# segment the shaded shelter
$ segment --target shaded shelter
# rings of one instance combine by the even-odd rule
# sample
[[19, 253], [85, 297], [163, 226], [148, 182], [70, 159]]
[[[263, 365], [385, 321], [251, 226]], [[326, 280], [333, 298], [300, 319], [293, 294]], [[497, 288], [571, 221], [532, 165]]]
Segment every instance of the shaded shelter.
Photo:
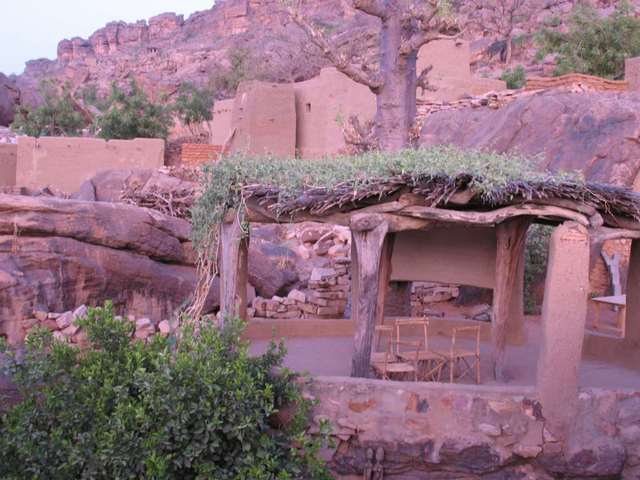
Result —
[[241, 314], [246, 301], [244, 270], [246, 236], [241, 234], [241, 221], [265, 223], [315, 221], [349, 226], [352, 234], [352, 313], [355, 323], [352, 376], [369, 376], [371, 352], [375, 326], [384, 322], [383, 309], [389, 280], [435, 280], [439, 274], [449, 282], [469, 283], [494, 289], [494, 301], [492, 319], [492, 363], [496, 380], [505, 381], [505, 350], [508, 338], [522, 335], [522, 285], [524, 248], [527, 231], [532, 222], [557, 226], [552, 236], [542, 318], [543, 334], [537, 381], [539, 394], [551, 423], [562, 431], [573, 412], [571, 405], [577, 401], [577, 367], [581, 358], [587, 309], [591, 244], [610, 238], [628, 238], [633, 240], [628, 289], [628, 335], [619, 346], [632, 352], [640, 339], [640, 304], [636, 271], [640, 269], [640, 208], [640, 197], [629, 190], [605, 185], [559, 180], [512, 180], [480, 191], [476, 188], [479, 178], [469, 174], [447, 175], [403, 173], [361, 182], [356, 179], [328, 187], [309, 187], [284, 195], [277, 186], [252, 183], [241, 187], [245, 213], [241, 220], [236, 211], [227, 213], [222, 226], [222, 314]]

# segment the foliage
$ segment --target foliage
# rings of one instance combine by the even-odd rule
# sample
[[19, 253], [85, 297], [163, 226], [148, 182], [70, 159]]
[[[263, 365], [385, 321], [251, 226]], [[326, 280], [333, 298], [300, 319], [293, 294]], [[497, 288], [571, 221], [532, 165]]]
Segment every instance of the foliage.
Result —
[[75, 102], [72, 97], [70, 85], [66, 84], [60, 87], [51, 80], [43, 80], [39, 86], [39, 92], [42, 98], [42, 104], [36, 108], [20, 107], [11, 128], [18, 133], [36, 137], [45, 136], [78, 136], [83, 128], [87, 127], [85, 118], [74, 107]]
[[537, 54], [538, 60], [551, 53], [557, 54], [556, 75], [576, 72], [614, 79], [621, 79], [624, 75], [624, 62], [626, 58], [640, 55], [640, 18], [636, 18], [628, 3], [622, 2], [616, 8], [615, 12], [608, 17], [600, 17], [597, 11], [590, 7], [582, 5], [578, 6], [570, 19], [568, 33], [563, 33], [551, 28], [544, 28], [537, 37], [541, 48]]
[[150, 101], [144, 91], [132, 79], [128, 91], [121, 90], [114, 82], [105, 112], [97, 120], [98, 133], [100, 137], [107, 139], [161, 138], [166, 139], [173, 122], [171, 114], [171, 107]]
[[211, 90], [207, 88], [200, 88], [190, 83], [183, 83], [180, 88], [175, 102], [174, 109], [178, 114], [180, 119], [185, 125], [190, 126], [200, 124], [204, 122], [212, 120], [212, 111], [214, 98]]
[[90, 105], [95, 107], [102, 112], [108, 109], [109, 105], [108, 100], [100, 96], [96, 84], [88, 84], [80, 90], [80, 96], [85, 105]]
[[257, 79], [258, 75], [256, 68], [256, 62], [248, 48], [238, 47], [232, 49], [228, 54], [228, 66], [220, 65], [211, 76], [209, 82], [210, 88], [215, 94], [216, 98], [230, 98], [235, 95], [238, 85], [244, 80]]
[[[0, 424], [0, 479], [69, 479], [73, 478], [116, 479], [152, 478], [157, 479], [329, 479], [324, 464], [316, 457], [320, 444], [304, 433], [310, 403], [302, 398], [290, 372], [280, 369], [285, 347], [273, 344], [263, 356], [250, 357], [247, 343], [240, 341], [241, 323], [230, 320], [224, 330], [202, 324], [197, 335], [191, 330], [183, 331], [179, 340], [157, 336], [147, 343], [130, 340], [134, 325], [115, 316], [110, 303], [103, 308], [90, 309], [86, 318], [80, 321], [88, 336], [90, 347], [84, 350], [53, 340], [48, 331], [40, 330], [30, 336], [22, 358], [7, 350], [7, 369], [19, 387], [23, 400], [2, 417]], [[284, 404], [297, 406], [297, 413], [288, 425], [278, 430], [271, 426], [273, 416]]]
[[396, 152], [386, 152], [374, 151], [355, 156], [328, 158], [311, 162], [296, 159], [258, 158], [239, 155], [226, 158], [204, 168], [203, 183], [203, 192], [192, 213], [195, 242], [200, 243], [207, 237], [212, 226], [220, 222], [228, 210], [241, 206], [243, 185], [258, 184], [278, 187], [280, 199], [298, 196], [302, 191], [314, 187], [323, 187], [330, 190], [341, 183], [350, 182], [354, 193], [366, 187], [372, 182], [399, 174], [408, 174], [415, 180], [428, 176], [455, 177], [462, 174], [472, 177], [471, 187], [480, 193], [489, 193], [512, 181], [527, 180], [551, 180], [550, 176], [535, 170], [530, 162], [520, 156], [469, 150], [465, 151], [452, 147], [435, 147], [427, 149], [409, 149]]
[[524, 292], [525, 312], [530, 314], [539, 313], [539, 307], [534, 290], [536, 284], [542, 280], [547, 268], [548, 253], [549, 241], [553, 228], [545, 225], [534, 224], [530, 228], [527, 235], [525, 254], [525, 269]]
[[504, 71], [500, 79], [506, 82], [508, 89], [520, 89], [525, 85], [526, 81], [526, 71], [522, 65], [518, 65], [515, 69], [508, 69]]

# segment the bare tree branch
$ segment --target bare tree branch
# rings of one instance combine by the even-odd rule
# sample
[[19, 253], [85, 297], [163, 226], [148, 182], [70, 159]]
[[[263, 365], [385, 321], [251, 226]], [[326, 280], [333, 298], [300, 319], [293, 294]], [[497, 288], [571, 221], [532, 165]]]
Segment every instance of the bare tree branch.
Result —
[[416, 87], [421, 89], [422, 93], [426, 91], [436, 91], [437, 88], [430, 84], [428, 77], [429, 73], [433, 70], [433, 65], [429, 65], [423, 69], [419, 76], [417, 78], [416, 83]]
[[435, 31], [422, 31], [415, 34], [410, 38], [402, 43], [400, 50], [400, 53], [406, 55], [419, 50], [424, 45], [437, 40], [454, 40], [459, 38], [463, 35], [464, 31], [461, 31], [453, 35], [442, 34]]
[[375, 16], [383, 20], [386, 19], [389, 12], [388, 8], [383, 0], [353, 0], [353, 7], [357, 10], [361, 11], [371, 16]]
[[299, 6], [287, 8], [291, 18], [307, 35], [310, 41], [319, 48], [322, 53], [335, 67], [339, 71], [343, 73], [356, 82], [364, 85], [375, 91], [383, 86], [383, 82], [381, 76], [375, 72], [369, 72], [364, 69], [353, 64], [345, 54], [339, 51], [325, 35], [325, 34], [314, 25], [304, 16], [300, 13]]

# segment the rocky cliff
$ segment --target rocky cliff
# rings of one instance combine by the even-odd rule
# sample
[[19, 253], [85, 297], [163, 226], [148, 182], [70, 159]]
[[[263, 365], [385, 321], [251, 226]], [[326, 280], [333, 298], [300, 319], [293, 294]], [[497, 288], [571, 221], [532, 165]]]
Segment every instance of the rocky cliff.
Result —
[[[289, 21], [282, 11], [279, 0], [218, 0], [211, 9], [195, 13], [187, 18], [169, 12], [138, 23], [112, 22], [85, 39], [77, 37], [59, 42], [57, 58], [53, 60], [39, 59], [27, 62], [25, 72], [16, 78], [15, 84], [20, 90], [24, 104], [38, 103], [37, 87], [42, 78], [53, 78], [70, 82], [76, 88], [94, 84], [100, 92], [106, 92], [112, 81], [123, 83], [134, 77], [149, 93], [156, 94], [173, 94], [183, 81], [204, 82], [229, 63], [228, 52], [240, 48], [249, 54], [264, 78], [274, 81], [296, 81], [311, 78], [326, 64], [317, 51], [309, 46], [303, 33]], [[313, 0], [305, 3], [309, 14], [318, 24], [327, 26], [336, 36], [337, 42], [351, 51], [366, 56], [376, 55], [377, 21], [352, 10], [350, 0]], [[535, 64], [533, 58], [535, 51], [530, 33], [536, 31], [543, 22], [551, 18], [566, 18], [573, 8], [574, 0], [531, 0], [539, 4], [536, 13], [516, 33], [530, 39], [519, 43], [514, 52], [514, 64], [524, 63], [529, 71], [536, 74], [549, 73], [553, 60]], [[472, 41], [473, 67], [481, 75], [499, 76], [504, 67], [495, 54], [495, 36], [479, 28], [468, 27], [466, 37]], [[610, 13], [618, 1], [593, 0], [594, 5], [604, 14]], [[2, 121], [3, 85], [0, 77], [0, 125]], [[633, 0], [633, 5], [640, 9], [640, 0]]]

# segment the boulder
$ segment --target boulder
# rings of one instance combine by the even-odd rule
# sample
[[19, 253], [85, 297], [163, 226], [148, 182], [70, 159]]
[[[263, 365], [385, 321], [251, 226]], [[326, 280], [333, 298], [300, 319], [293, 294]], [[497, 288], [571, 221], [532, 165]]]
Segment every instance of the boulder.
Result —
[[606, 93], [602, 92], [574, 93], [563, 91], [546, 91], [522, 96], [500, 109], [484, 108], [466, 108], [442, 111], [429, 115], [424, 122], [420, 140], [422, 146], [450, 144], [466, 148], [479, 148], [502, 152], [518, 152], [536, 159], [540, 168], [556, 171], [581, 171], [588, 180], [627, 186], [632, 186], [640, 166], [640, 93]]
[[256, 294], [265, 298], [270, 298], [276, 295], [286, 296], [299, 280], [295, 267], [296, 254], [291, 250], [265, 240], [251, 238], [249, 252], [249, 282], [255, 286]]

